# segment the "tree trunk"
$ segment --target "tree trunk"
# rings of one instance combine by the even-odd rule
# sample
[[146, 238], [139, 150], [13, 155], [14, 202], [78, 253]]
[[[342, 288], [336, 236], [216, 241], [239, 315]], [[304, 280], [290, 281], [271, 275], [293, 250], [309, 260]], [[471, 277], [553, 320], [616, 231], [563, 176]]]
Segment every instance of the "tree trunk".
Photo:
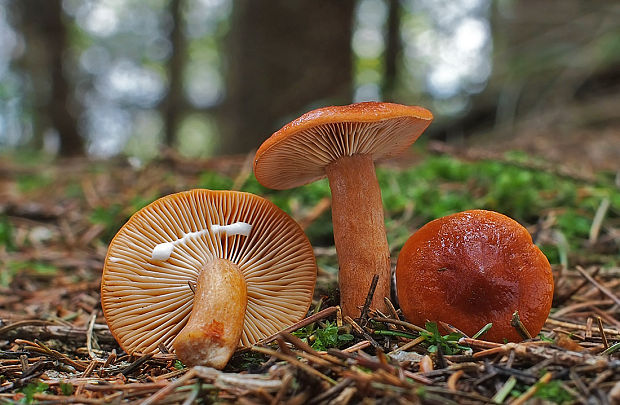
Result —
[[171, 0], [169, 4], [169, 10], [173, 26], [170, 33], [169, 38], [172, 48], [172, 53], [167, 64], [168, 86], [168, 91], [166, 97], [162, 100], [161, 109], [164, 120], [165, 144], [169, 147], [173, 147], [176, 140], [176, 134], [181, 120], [184, 107], [186, 103], [183, 96], [183, 70], [185, 62], [186, 41], [182, 26], [183, 18], [182, 16], [183, 0]]
[[284, 124], [310, 108], [326, 104], [345, 104], [350, 102], [352, 95], [352, 58], [350, 49], [354, 0], [312, 0], [263, 1], [239, 0], [234, 3], [228, 46], [224, 51], [228, 58], [227, 77], [227, 94], [223, 105], [220, 125], [221, 139], [220, 150], [226, 153], [242, 153], [254, 149]]
[[401, 13], [400, 0], [389, 0], [388, 5], [388, 17], [386, 35], [386, 47], [384, 55], [385, 64], [385, 68], [382, 87], [383, 99], [389, 101], [395, 100], [395, 93], [400, 55], [401, 53], [400, 24], [400, 17]]
[[76, 106], [73, 96], [73, 87], [66, 73], [64, 60], [67, 55], [67, 31], [63, 20], [62, 1], [58, 0], [37, 1], [33, 0], [20, 0], [15, 3], [26, 44], [26, 51], [20, 63], [26, 70], [32, 84], [31, 93], [27, 96], [32, 107], [35, 133], [34, 137], [38, 144], [49, 127], [57, 131], [60, 143], [59, 152], [61, 156], [76, 156], [84, 154], [84, 141], [78, 131], [75, 117], [73, 111]]
[[73, 96], [73, 89], [69, 78], [65, 76], [63, 68], [68, 46], [67, 42], [67, 31], [63, 19], [62, 0], [47, 0], [50, 10], [48, 30], [43, 34], [47, 36], [51, 59], [52, 96], [48, 103], [52, 124], [58, 132], [60, 139], [60, 156], [78, 156], [84, 154], [84, 141], [78, 131], [76, 121], [70, 110], [75, 103]]

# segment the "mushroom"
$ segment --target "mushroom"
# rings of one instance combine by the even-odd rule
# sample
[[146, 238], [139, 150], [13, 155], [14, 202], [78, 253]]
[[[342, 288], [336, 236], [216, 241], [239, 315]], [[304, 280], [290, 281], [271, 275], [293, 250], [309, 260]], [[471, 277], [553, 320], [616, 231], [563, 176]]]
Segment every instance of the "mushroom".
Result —
[[521, 336], [511, 324], [512, 315], [517, 310], [521, 321], [532, 337], [538, 334], [547, 319], [551, 306], [554, 288], [551, 267], [546, 257], [534, 243], [528, 231], [516, 221], [500, 213], [483, 210], [470, 210], [443, 217], [429, 222], [413, 234], [405, 243], [398, 257], [396, 271], [396, 282], [398, 298], [404, 317], [410, 322], [423, 326], [427, 320], [447, 322], [471, 337], [488, 323], [493, 325], [483, 337], [487, 340], [498, 342], [523, 340]]
[[401, 154], [416, 140], [432, 121], [432, 114], [424, 108], [390, 103], [367, 102], [341, 106], [331, 106], [310, 111], [283, 127], [266, 140], [257, 151], [254, 163], [254, 172], [257, 179], [264, 186], [275, 189], [288, 189], [309, 183], [327, 176], [332, 194], [332, 217], [334, 237], [339, 263], [339, 285], [343, 314], [354, 317], [360, 314], [358, 308], [363, 305], [375, 274], [379, 276], [371, 308], [385, 309], [384, 298], [390, 295], [390, 262], [380, 189], [375, 172], [374, 161]]
[[113, 239], [108, 250], [103, 271], [101, 293], [103, 311], [111, 332], [125, 352], [153, 353], [162, 345], [175, 351], [179, 359], [187, 365], [205, 365], [222, 369], [239, 345], [248, 346], [293, 324], [305, 316], [311, 303], [317, 270], [311, 245], [300, 227], [285, 213], [269, 201], [250, 193], [198, 189], [170, 195], [159, 199], [134, 214]]

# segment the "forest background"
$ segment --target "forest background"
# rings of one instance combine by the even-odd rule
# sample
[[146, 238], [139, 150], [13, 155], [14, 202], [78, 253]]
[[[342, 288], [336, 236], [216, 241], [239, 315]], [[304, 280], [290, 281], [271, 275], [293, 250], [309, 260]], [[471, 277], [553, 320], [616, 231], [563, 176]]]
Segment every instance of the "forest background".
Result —
[[479, 139], [486, 147], [519, 148], [557, 162], [572, 157], [585, 169], [596, 167], [611, 169], [620, 153], [617, 127], [620, 78], [620, 5], [607, 1], [492, 1], [370, 0], [261, 2], [222, 0], [93, 1], [89, 0], [0, 1], [0, 150], [32, 150], [65, 156], [85, 155], [97, 158], [120, 156], [132, 157], [134, 162], [145, 162], [172, 151], [188, 158], [249, 152], [285, 123], [314, 107], [370, 100], [381, 100], [423, 105], [437, 116], [426, 137], [460, 144]]

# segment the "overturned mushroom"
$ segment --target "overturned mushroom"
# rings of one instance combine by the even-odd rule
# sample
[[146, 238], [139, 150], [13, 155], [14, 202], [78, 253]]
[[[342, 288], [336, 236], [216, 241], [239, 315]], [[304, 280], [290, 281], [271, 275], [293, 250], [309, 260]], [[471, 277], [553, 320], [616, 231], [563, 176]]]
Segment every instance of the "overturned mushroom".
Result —
[[332, 212], [334, 237], [339, 261], [339, 284], [343, 313], [354, 317], [359, 315], [359, 307], [363, 305], [374, 275], [379, 277], [371, 307], [384, 309], [384, 297], [390, 296], [390, 269], [389, 250], [385, 230], [380, 188], [375, 174], [374, 161], [401, 154], [416, 140], [432, 121], [433, 115], [425, 108], [388, 103], [367, 102], [343, 106], [326, 107], [308, 112], [285, 126], [271, 136], [257, 151], [254, 164], [255, 176], [262, 185], [275, 189], [288, 189], [309, 183], [328, 176], [332, 196]]
[[489, 323], [494, 324], [483, 338], [498, 342], [523, 340], [511, 323], [513, 312], [517, 311], [524, 326], [533, 337], [539, 333], [547, 318], [551, 307], [554, 285], [550, 264], [545, 256], [533, 242], [527, 230], [516, 221], [497, 212], [482, 210], [470, 210], [446, 216], [432, 221], [423, 226], [408, 239], [399, 254], [396, 273], [398, 299], [404, 316], [410, 322], [423, 326], [426, 320], [447, 322], [470, 336]]
[[305, 316], [311, 302], [316, 276], [316, 262], [309, 242], [300, 227], [286, 214], [266, 199], [247, 193], [226, 191], [192, 190], [163, 197], [137, 212], [121, 229], [110, 244], [103, 271], [101, 292], [104, 315], [112, 333], [126, 352], [155, 352], [162, 343], [168, 349], [173, 348], [181, 361], [188, 365], [206, 365], [218, 368], [224, 367], [237, 346], [248, 346], [291, 325]]

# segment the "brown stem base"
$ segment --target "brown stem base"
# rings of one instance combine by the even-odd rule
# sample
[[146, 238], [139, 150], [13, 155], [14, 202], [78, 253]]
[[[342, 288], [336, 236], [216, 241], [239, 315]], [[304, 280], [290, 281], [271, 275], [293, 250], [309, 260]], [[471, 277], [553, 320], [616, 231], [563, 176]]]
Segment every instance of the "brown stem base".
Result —
[[221, 369], [226, 365], [239, 343], [243, 329], [244, 319], [247, 302], [247, 289], [245, 280], [239, 268], [232, 262], [222, 259], [215, 259], [204, 267], [198, 277], [193, 306], [191, 314], [187, 323], [173, 342], [173, 347], [179, 359], [187, 366], [202, 365]]

